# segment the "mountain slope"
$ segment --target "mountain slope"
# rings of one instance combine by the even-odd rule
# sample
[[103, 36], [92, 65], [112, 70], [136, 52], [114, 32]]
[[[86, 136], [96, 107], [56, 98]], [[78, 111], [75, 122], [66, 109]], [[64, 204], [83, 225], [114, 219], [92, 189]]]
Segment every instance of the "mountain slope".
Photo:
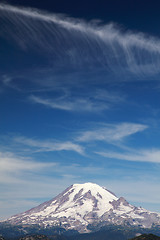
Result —
[[141, 235], [131, 239], [129, 240], [160, 240], [160, 237], [152, 234], [143, 234]]
[[100, 223], [103, 225], [111, 224], [120, 225], [127, 225], [138, 226], [146, 228], [152, 227], [153, 224], [157, 225], [160, 224], [160, 214], [150, 212], [142, 208], [138, 208], [131, 205], [122, 197], [118, 198], [112, 193], [106, 189], [96, 184], [90, 183], [86, 183], [84, 184], [76, 184], [72, 185], [63, 192], [53, 199], [23, 213], [13, 216], [6, 221], [12, 224], [38, 224], [44, 227], [55, 226], [61, 226], [66, 229], [72, 229], [77, 230], [82, 233], [88, 231], [87, 227], [90, 223], [95, 225]]

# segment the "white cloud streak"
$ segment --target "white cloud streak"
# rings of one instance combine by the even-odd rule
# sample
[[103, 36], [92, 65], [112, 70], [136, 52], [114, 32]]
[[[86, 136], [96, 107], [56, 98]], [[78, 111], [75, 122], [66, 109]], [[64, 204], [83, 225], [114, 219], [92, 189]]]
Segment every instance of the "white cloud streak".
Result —
[[128, 123], [124, 123], [120, 124], [113, 124], [107, 125], [98, 129], [90, 131], [87, 131], [81, 134], [82, 135], [78, 137], [77, 140], [82, 142], [97, 141], [105, 141], [110, 143], [123, 140], [124, 138], [129, 136], [138, 132], [144, 131], [148, 126], [142, 124]]
[[145, 162], [156, 163], [160, 163], [160, 150], [158, 149], [153, 149], [149, 150], [139, 150], [138, 153], [136, 149], [135, 152], [129, 153], [127, 152], [123, 153], [109, 152], [111, 151], [105, 152], [95, 152], [98, 154], [102, 156], [107, 158], [123, 160], [130, 161]]
[[[99, 167], [95, 167], [90, 164], [83, 166], [79, 164], [75, 164], [73, 163], [68, 165], [64, 164], [54, 161], [47, 161], [49, 162], [35, 160], [31, 158], [25, 158], [21, 156], [19, 156], [11, 152], [0, 152], [0, 182], [3, 184], [11, 184], [11, 186], [24, 185], [32, 185], [31, 182], [34, 181], [38, 181], [37, 179], [43, 178], [44, 179], [54, 180], [60, 177], [61, 181], [64, 178], [72, 180], [76, 178], [81, 179], [82, 175], [87, 176], [96, 174], [100, 175], [105, 174], [105, 172], [103, 168]], [[28, 178], [29, 175], [29, 180]]]
[[61, 97], [52, 99], [48, 98], [44, 98], [39, 96], [31, 95], [28, 99], [33, 103], [37, 103], [45, 106], [50, 108], [63, 110], [67, 111], [92, 112], [97, 112], [107, 110], [113, 106], [114, 105], [122, 103], [125, 101], [125, 97], [117, 93], [113, 92], [109, 92], [105, 90], [99, 89], [95, 90], [97, 91], [90, 92], [84, 93], [86, 92], [80, 93], [77, 94], [80, 96], [72, 96], [69, 92], [68, 94], [64, 93]]
[[40, 169], [44, 169], [45, 167], [49, 167], [55, 165], [52, 163], [43, 163], [31, 160], [31, 159], [16, 157], [18, 156], [14, 156], [14, 154], [8, 152], [2, 153], [4, 152], [0, 152], [0, 172], [11, 172], [28, 171], [32, 171]]
[[103, 101], [98, 101], [82, 98], [66, 99], [60, 100], [54, 99], [56, 100], [49, 99], [45, 99], [41, 97], [33, 96], [32, 95], [29, 99], [34, 103], [42, 104], [43, 105], [50, 108], [63, 110], [68, 111], [81, 111], [81, 112], [85, 111], [90, 112], [95, 112], [105, 110], [109, 108], [109, 103], [101, 102]]
[[160, 40], [156, 38], [139, 33], [127, 32], [120, 31], [119, 29], [112, 24], [102, 25], [94, 22], [86, 22], [82, 20], [66, 17], [62, 15], [52, 14], [45, 12], [41, 12], [35, 9], [27, 9], [20, 7], [14, 7], [10, 5], [0, 4], [0, 11], [1, 13], [0, 18], [2, 19], [1, 36], [14, 39], [17, 42], [24, 48], [33, 46], [39, 48], [51, 51], [57, 61], [59, 59], [66, 64], [68, 60], [72, 65], [83, 64], [83, 67], [86, 62], [99, 64], [113, 70], [116, 68], [124, 68], [130, 70], [131, 72], [138, 73], [154, 74], [159, 72], [160, 60]]
[[[22, 175], [23, 177], [28, 174], [30, 175], [30, 178], [32, 174], [38, 173], [46, 170], [49, 169], [55, 168], [56, 164], [57, 163], [51, 162], [42, 162], [36, 161], [30, 158], [26, 158], [18, 156], [11, 152], [0, 152], [0, 180], [1, 184], [18, 184], [23, 182], [22, 179]], [[20, 177], [21, 175], [21, 179], [19, 179]]]
[[59, 142], [51, 140], [47, 141], [45, 140], [41, 141], [24, 137], [18, 137], [14, 138], [14, 141], [19, 143], [23, 145], [26, 145], [30, 147], [35, 149], [35, 152], [44, 152], [61, 151], [73, 151], [83, 155], [84, 153], [84, 148], [78, 144], [71, 142], [72, 141]]

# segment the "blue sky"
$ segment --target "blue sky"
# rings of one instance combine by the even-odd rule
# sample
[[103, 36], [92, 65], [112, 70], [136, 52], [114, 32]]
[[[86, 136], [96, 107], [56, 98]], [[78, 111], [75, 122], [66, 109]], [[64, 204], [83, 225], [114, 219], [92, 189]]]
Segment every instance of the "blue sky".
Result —
[[123, 196], [132, 204], [146, 208], [152, 211], [160, 212], [159, 204], [160, 200], [160, 148], [159, 144], [160, 134], [160, 85], [159, 81], [160, 71], [160, 46], [159, 29], [157, 23], [159, 17], [157, 12], [158, 2], [150, 3], [134, 1], [123, 1], [123, 5], [115, 1], [99, 4], [95, 2], [93, 8], [89, 8], [89, 3], [78, 5], [55, 0], [54, 4], [48, 0], [44, 2], [40, 1], [22, 1], [20, 6], [17, 0], [0, 3], [0, 99], [0, 179], [1, 183], [0, 204], [1, 220], [15, 214], [24, 211], [52, 198], [73, 183], [94, 182], [109, 189], [119, 196]]

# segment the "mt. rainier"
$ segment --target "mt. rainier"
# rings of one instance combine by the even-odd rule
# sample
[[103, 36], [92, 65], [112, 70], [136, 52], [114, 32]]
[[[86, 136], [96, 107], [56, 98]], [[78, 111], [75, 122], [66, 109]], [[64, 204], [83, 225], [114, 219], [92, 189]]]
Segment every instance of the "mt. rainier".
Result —
[[76, 230], [80, 232], [87, 232], [87, 226], [90, 224], [94, 224], [103, 223], [103, 225], [113, 224], [116, 225], [123, 225], [138, 226], [144, 228], [150, 228], [154, 225], [160, 225], [160, 214], [151, 212], [144, 209], [140, 207], [136, 207], [128, 203], [123, 197], [117, 198], [114, 194], [102, 187], [96, 184], [90, 183], [83, 184], [75, 184], [68, 187], [65, 191], [61, 193], [56, 197], [51, 200], [44, 203], [23, 213], [14, 216], [6, 220], [6, 222], [16, 225], [16, 224], [29, 225], [37, 224], [43, 227], [60, 226], [66, 229], [72, 229]]

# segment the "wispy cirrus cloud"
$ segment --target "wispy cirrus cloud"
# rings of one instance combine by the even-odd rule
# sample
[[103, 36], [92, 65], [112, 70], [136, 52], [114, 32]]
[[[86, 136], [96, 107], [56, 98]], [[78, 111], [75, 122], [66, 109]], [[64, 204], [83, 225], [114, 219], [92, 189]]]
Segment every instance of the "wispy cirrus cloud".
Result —
[[32, 148], [36, 152], [44, 152], [61, 151], [72, 151], [76, 152], [80, 154], [84, 154], [84, 149], [81, 145], [74, 143], [70, 141], [60, 142], [52, 140], [39, 140], [23, 137], [16, 137], [15, 136], [14, 141], [20, 144], [28, 146]]
[[118, 124], [107, 124], [102, 127], [96, 129], [83, 132], [77, 139], [77, 141], [83, 142], [96, 141], [103, 141], [111, 143], [113, 142], [120, 141], [129, 136], [138, 132], [141, 132], [148, 128], [148, 126], [147, 125], [132, 123], [122, 123]]
[[30, 96], [29, 99], [32, 103], [37, 103], [45, 106], [49, 108], [62, 110], [69, 111], [89, 112], [96, 112], [103, 111], [108, 109], [113, 105], [121, 103], [124, 99], [124, 98], [117, 95], [112, 94], [114, 95], [109, 94], [108, 96], [108, 92], [103, 91], [103, 93], [102, 94], [94, 95], [92, 96], [90, 92], [89, 96], [90, 94], [90, 97], [85, 96], [79, 97], [70, 97], [66, 96], [56, 99], [44, 98], [37, 96], [33, 96], [35, 95]]
[[11, 83], [12, 79], [11, 77], [7, 75], [3, 75], [2, 78], [3, 84], [7, 86], [10, 86], [10, 81]]
[[95, 93], [93, 93], [95, 99], [100, 100], [102, 100], [108, 102], [110, 104], [121, 103], [125, 102], [126, 98], [125, 94], [123, 94], [120, 92], [110, 91], [112, 90], [108, 91], [105, 89], [96, 89]]
[[132, 152], [123, 152], [125, 153], [113, 152], [108, 151], [106, 152], [95, 152], [98, 154], [106, 158], [116, 159], [120, 160], [131, 161], [143, 162], [156, 163], [160, 163], [160, 151], [159, 149], [141, 150], [133, 150], [132, 148]]
[[[38, 176], [42, 176], [47, 179], [50, 175], [49, 173], [51, 173], [51, 178], [52, 178], [52, 174], [56, 174], [56, 176], [54, 175], [53, 179], [54, 179], [60, 176], [68, 179], [81, 178], [82, 174], [85, 176], [96, 174], [100, 174], [105, 173], [104, 169], [100, 167], [96, 167], [90, 164], [82, 165], [73, 163], [69, 165], [63, 164], [59, 162], [53, 161], [42, 161], [34, 160], [33, 158], [29, 157], [24, 157], [11, 152], [0, 151], [0, 182], [3, 183], [17, 184], [26, 183], [32, 181], [31, 179], [37, 178]], [[46, 177], [45, 172], [48, 172], [47, 176]], [[28, 173], [30, 177], [30, 179], [28, 179], [28, 178]]]
[[87, 62], [90, 65], [99, 65], [113, 71], [113, 72], [118, 69], [127, 69], [133, 73], [154, 74], [159, 72], [160, 58], [160, 40], [151, 36], [146, 35], [142, 33], [136, 33], [129, 31], [121, 31], [118, 27], [113, 24], [101, 24], [95, 21], [91, 22], [87, 22], [81, 19], [75, 19], [64, 16], [65, 15], [52, 14], [34, 9], [28, 9], [4, 4], [0, 4], [0, 18], [6, 21], [2, 21], [1, 32], [1, 36], [4, 37], [15, 40], [22, 48], [30, 48], [31, 46], [35, 48], [50, 52], [53, 54], [55, 62], [68, 63], [74, 66], [83, 65], [84, 67]]
[[32, 171], [45, 168], [46, 167], [54, 166], [54, 164], [52, 163], [46, 163], [34, 161], [29, 158], [19, 157], [14, 154], [10, 152], [0, 152], [0, 171], [1, 173], [6, 171], [7, 172], [15, 172], [13, 173], [20, 171], [28, 171], [32, 170]]
[[[82, 90], [84, 92], [78, 92], [77, 95], [79, 96], [76, 96], [70, 93], [68, 88], [68, 92], [67, 95], [65, 91], [63, 92], [61, 91], [62, 96], [57, 98], [52, 99], [50, 98], [44, 98], [40, 96], [31, 95], [29, 98], [30, 102], [41, 104], [45, 106], [50, 108], [63, 110], [70, 111], [79, 111], [96, 112], [106, 110], [110, 108], [114, 105], [122, 103], [125, 101], [125, 96], [121, 94], [116, 92], [99, 89], [88, 91], [86, 92]], [[60, 90], [56, 90], [59, 91], [60, 93]]]
[[20, 80], [18, 76], [12, 76], [8, 74], [6, 74], [1, 76], [3, 85], [3, 87], [6, 86], [4, 87], [8, 87], [20, 92], [22, 90], [20, 86], [18, 86], [18, 84], [14, 82], [17, 80], [20, 82], [21, 79], [22, 81], [22, 77], [21, 76]]

